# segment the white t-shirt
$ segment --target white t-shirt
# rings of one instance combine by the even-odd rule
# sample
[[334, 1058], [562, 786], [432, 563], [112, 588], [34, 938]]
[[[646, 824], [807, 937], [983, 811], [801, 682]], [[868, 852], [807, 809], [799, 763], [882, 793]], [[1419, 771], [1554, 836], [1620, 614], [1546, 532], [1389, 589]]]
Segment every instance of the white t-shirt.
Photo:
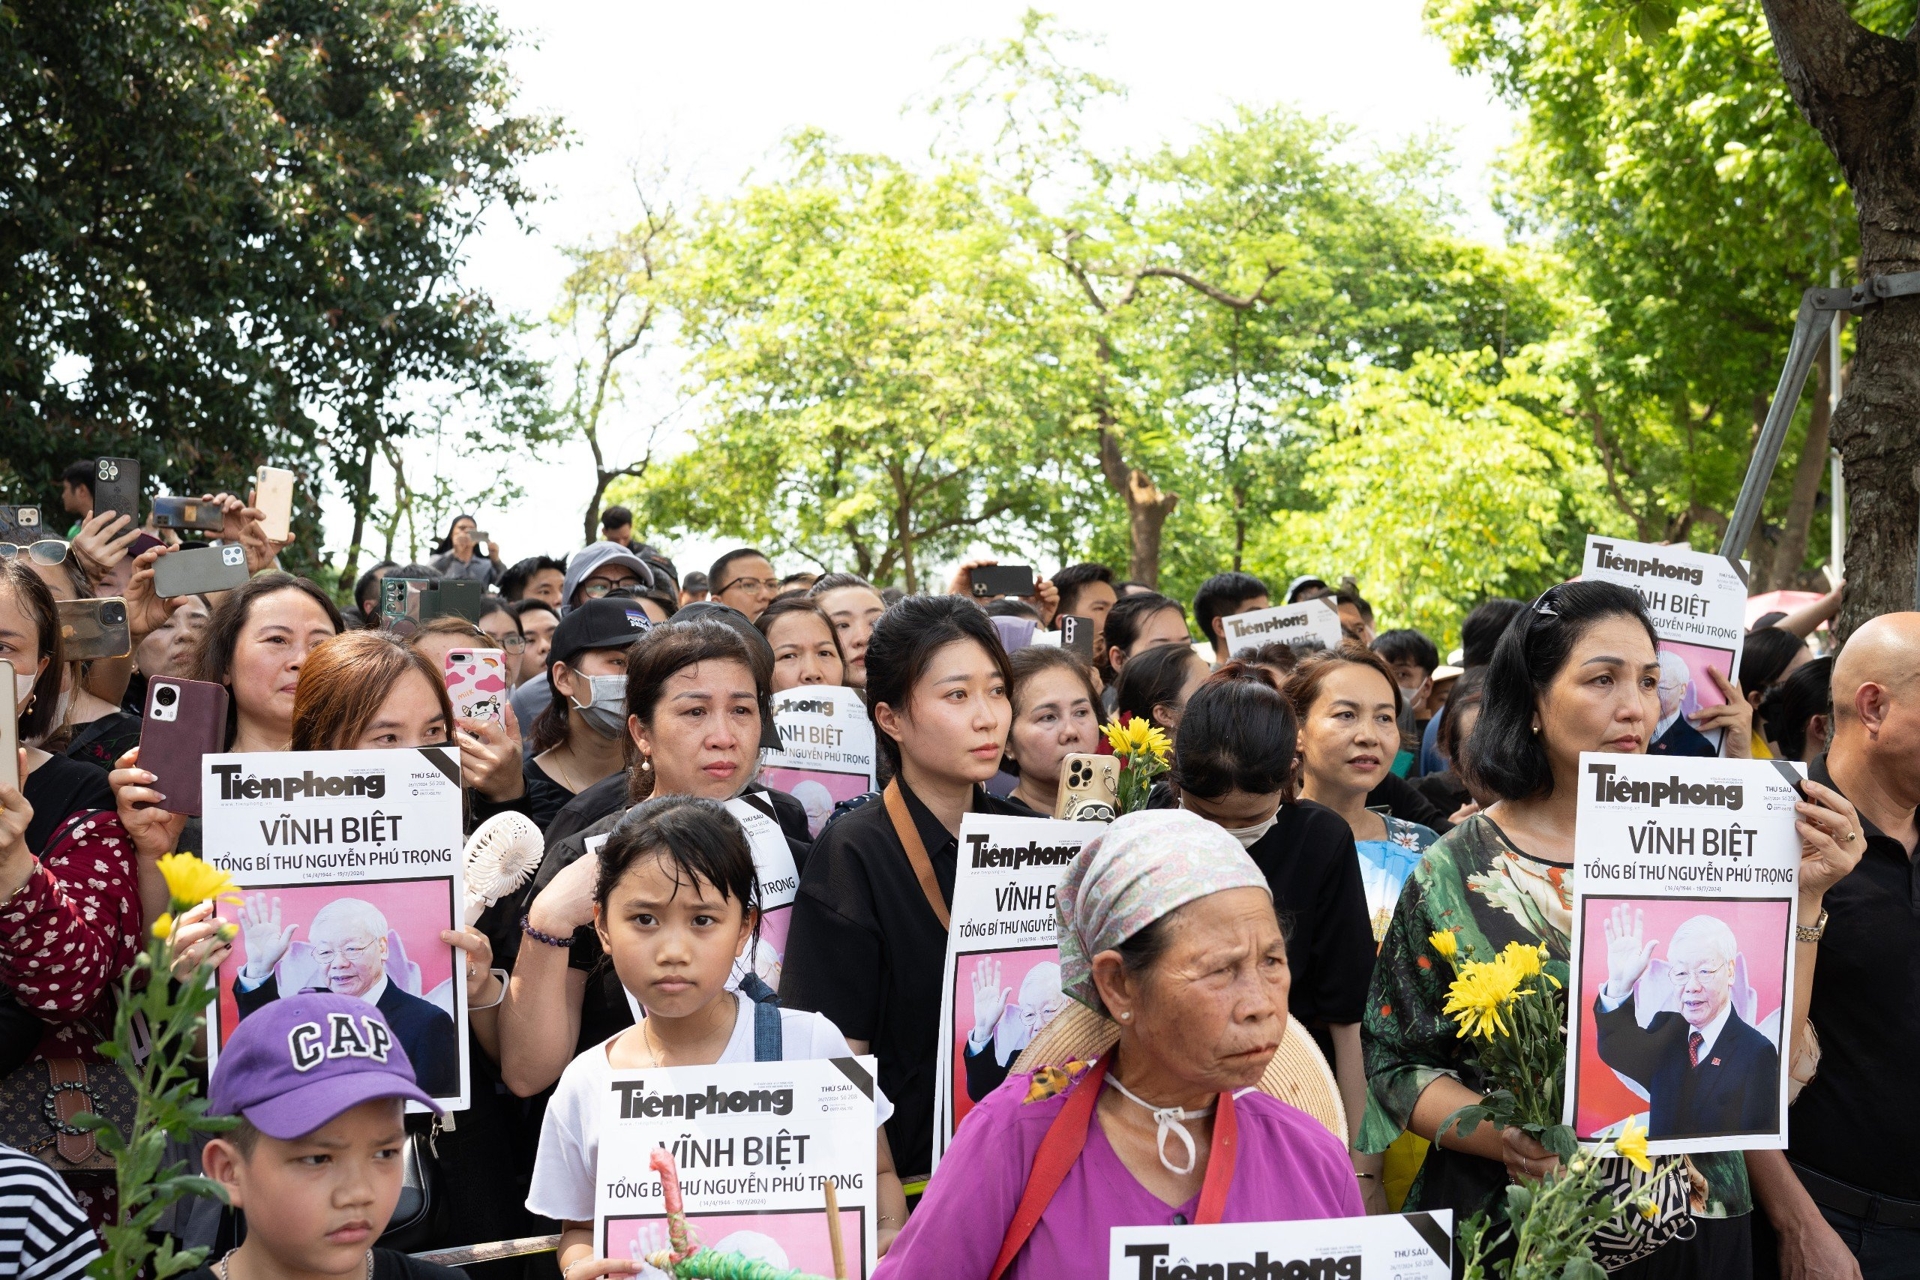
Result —
[[[616, 1072], [609, 1062], [608, 1046], [623, 1031], [575, 1057], [560, 1077], [544, 1117], [527, 1207], [535, 1215], [566, 1221], [593, 1220], [599, 1119]], [[782, 1060], [791, 1061], [852, 1056], [852, 1050], [834, 1024], [822, 1014], [782, 1008]], [[732, 1036], [717, 1063], [749, 1063], [755, 1061], [753, 1002], [736, 996], [737, 1016]], [[893, 1105], [875, 1086], [876, 1123], [883, 1125], [893, 1113]]]

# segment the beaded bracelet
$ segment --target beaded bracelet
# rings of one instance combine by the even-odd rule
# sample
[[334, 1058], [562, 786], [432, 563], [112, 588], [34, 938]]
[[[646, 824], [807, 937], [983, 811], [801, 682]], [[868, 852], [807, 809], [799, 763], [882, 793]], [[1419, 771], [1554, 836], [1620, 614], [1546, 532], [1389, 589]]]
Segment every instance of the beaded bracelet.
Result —
[[552, 947], [571, 949], [572, 941], [571, 937], [557, 937], [545, 933], [530, 925], [530, 914], [523, 914], [519, 927], [528, 937]]

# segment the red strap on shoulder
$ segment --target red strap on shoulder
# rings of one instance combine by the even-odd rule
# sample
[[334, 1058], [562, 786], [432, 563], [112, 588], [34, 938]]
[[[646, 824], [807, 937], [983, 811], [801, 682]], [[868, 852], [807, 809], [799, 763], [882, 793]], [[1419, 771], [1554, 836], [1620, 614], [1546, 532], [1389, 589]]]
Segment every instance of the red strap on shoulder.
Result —
[[1196, 1222], [1200, 1224], [1215, 1224], [1221, 1222], [1228, 1193], [1233, 1179], [1237, 1154], [1237, 1120], [1232, 1093], [1222, 1092], [1218, 1099], [1210, 1148], [1209, 1161], [1196, 1211]]
[[988, 1279], [1000, 1280], [1027, 1241], [1064, 1180], [1081, 1155], [1110, 1060], [1111, 1054], [1102, 1057], [1073, 1090], [1043, 1138], [1022, 1196]]

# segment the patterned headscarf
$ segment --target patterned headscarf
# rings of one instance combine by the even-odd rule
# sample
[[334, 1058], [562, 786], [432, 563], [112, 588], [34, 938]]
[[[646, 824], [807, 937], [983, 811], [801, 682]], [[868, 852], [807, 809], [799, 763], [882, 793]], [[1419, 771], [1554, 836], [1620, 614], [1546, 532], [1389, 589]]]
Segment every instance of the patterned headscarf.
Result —
[[1266, 879], [1236, 839], [1219, 826], [1186, 810], [1145, 810], [1122, 816], [1085, 844], [1068, 869], [1058, 896], [1058, 938], [1063, 990], [1096, 1013], [1107, 1013], [1092, 978], [1091, 957], [1131, 939], [1154, 921], [1195, 900], [1233, 888], [1254, 887], [1271, 892]]

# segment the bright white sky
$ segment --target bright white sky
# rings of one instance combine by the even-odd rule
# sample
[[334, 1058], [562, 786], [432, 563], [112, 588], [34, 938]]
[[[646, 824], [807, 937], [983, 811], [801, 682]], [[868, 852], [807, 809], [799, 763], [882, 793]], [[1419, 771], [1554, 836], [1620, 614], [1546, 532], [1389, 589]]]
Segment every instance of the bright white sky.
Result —
[[[932, 132], [924, 112], [901, 109], [933, 88], [955, 56], [951, 46], [1012, 36], [1027, 5], [1016, 0], [977, 0], [965, 5], [839, 2], [663, 4], [616, 0], [494, 0], [503, 18], [527, 42], [512, 55], [526, 109], [559, 116], [572, 132], [572, 145], [533, 164], [530, 177], [551, 194], [523, 232], [509, 217], [495, 217], [472, 244], [467, 279], [488, 290], [503, 309], [537, 319], [548, 313], [566, 271], [560, 249], [631, 224], [638, 216], [630, 179], [633, 166], [667, 161], [679, 179], [705, 195], [726, 195], [795, 128], [817, 125], [853, 147], [910, 158], [924, 155]], [[1383, 144], [1437, 126], [1451, 132], [1460, 169], [1455, 185], [1474, 230], [1493, 239], [1500, 230], [1488, 204], [1487, 164], [1510, 137], [1513, 116], [1482, 83], [1459, 75], [1421, 23], [1422, 0], [1190, 0], [1178, 6], [1129, 0], [1062, 0], [1046, 7], [1064, 27], [1105, 38], [1083, 60], [1129, 87], [1129, 98], [1096, 121], [1090, 139], [1103, 148], [1150, 151], [1228, 113], [1233, 104], [1284, 102], [1349, 123]], [[539, 551], [562, 555], [576, 546], [591, 481], [584, 444], [573, 444], [514, 467], [529, 496], [512, 509], [480, 512], [480, 526], [498, 536], [508, 561]], [[667, 547], [683, 570], [705, 566], [717, 548], [699, 541]], [[448, 459], [457, 487], [478, 489], [493, 465]], [[326, 513], [330, 547], [343, 547], [351, 522], [337, 501]], [[642, 397], [625, 416], [638, 425], [667, 409]], [[416, 449], [410, 467], [427, 466], [431, 450]]]

